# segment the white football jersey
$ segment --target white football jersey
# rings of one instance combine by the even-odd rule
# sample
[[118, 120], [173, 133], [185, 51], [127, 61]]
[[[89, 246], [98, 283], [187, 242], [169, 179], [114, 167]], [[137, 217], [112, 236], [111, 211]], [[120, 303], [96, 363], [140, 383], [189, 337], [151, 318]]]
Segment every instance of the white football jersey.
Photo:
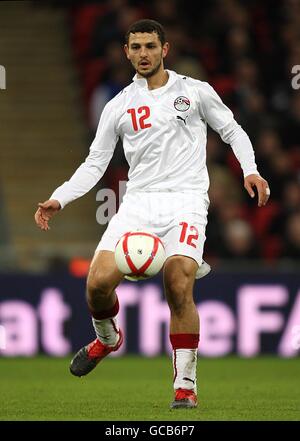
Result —
[[219, 134], [224, 142], [230, 144], [246, 176], [250, 174], [258, 174], [252, 145], [247, 135], [234, 119], [232, 112], [226, 107], [212, 87], [207, 83], [184, 76], [168, 70], [169, 77], [165, 86], [149, 91], [146, 79], [134, 77], [133, 82], [107, 103], [102, 113], [95, 138], [91, 146], [89, 155], [70, 179], [62, 185], [52, 194], [51, 199], [57, 199], [63, 207], [68, 203], [88, 192], [102, 177], [112, 157], [118, 138], [122, 139], [125, 155], [129, 165], [127, 192], [136, 191], [195, 191], [206, 193], [209, 186], [209, 179], [206, 164], [206, 150], [207, 124]]

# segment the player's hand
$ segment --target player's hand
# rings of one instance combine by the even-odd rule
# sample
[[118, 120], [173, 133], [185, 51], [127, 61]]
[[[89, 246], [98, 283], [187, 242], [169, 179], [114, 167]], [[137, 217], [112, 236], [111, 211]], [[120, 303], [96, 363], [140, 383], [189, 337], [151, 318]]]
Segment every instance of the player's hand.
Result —
[[244, 186], [247, 191], [252, 198], [256, 195], [255, 194], [253, 189], [255, 186], [258, 194], [258, 206], [261, 207], [266, 205], [270, 196], [270, 189], [267, 181], [259, 175], [253, 174], [247, 176], [244, 180]]
[[51, 199], [42, 203], [38, 203], [38, 208], [34, 216], [35, 220], [36, 223], [38, 227], [45, 231], [49, 230], [50, 228], [48, 224], [49, 220], [61, 209], [60, 203], [56, 200], [55, 199]]

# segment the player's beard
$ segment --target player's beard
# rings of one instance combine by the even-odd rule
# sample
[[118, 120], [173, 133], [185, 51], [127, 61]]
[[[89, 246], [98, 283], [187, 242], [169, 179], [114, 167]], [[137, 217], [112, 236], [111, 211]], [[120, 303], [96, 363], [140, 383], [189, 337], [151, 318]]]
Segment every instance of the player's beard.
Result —
[[162, 60], [161, 58], [157, 66], [154, 67], [151, 71], [142, 73], [137, 69], [138, 74], [144, 78], [149, 78], [156, 74], [159, 70], [162, 64]]

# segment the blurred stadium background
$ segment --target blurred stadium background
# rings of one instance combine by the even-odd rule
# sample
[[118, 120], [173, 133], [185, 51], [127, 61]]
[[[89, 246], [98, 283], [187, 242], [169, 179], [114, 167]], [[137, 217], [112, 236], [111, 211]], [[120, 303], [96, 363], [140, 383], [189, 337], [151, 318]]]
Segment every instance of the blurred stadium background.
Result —
[[[202, 318], [200, 353], [203, 357], [217, 357], [234, 354], [249, 357], [266, 354], [282, 357], [299, 357], [300, 340], [300, 79], [295, 82], [293, 66], [300, 66], [300, 2], [296, 0], [271, 1], [245, 0], [213, 0], [186, 4], [183, 0], [161, 0], [58, 1], [0, 1], [0, 65], [6, 69], [6, 86], [0, 89], [0, 328], [2, 335], [1, 356], [35, 356], [41, 353], [53, 356], [67, 356], [89, 340], [93, 335], [84, 297], [85, 279], [91, 257], [105, 227], [96, 222], [96, 213], [101, 203], [98, 189], [110, 188], [119, 194], [119, 182], [127, 180], [127, 164], [119, 144], [107, 172], [94, 190], [69, 206], [52, 221], [51, 230], [45, 234], [36, 228], [33, 217], [38, 202], [46, 200], [57, 186], [69, 178], [87, 154], [104, 104], [130, 82], [134, 73], [123, 54], [123, 35], [132, 21], [147, 17], [160, 21], [165, 27], [172, 49], [165, 63], [166, 68], [209, 82], [217, 91], [249, 135], [254, 145], [259, 171], [269, 181], [271, 192], [270, 204], [260, 209], [244, 190], [240, 168], [230, 148], [213, 131], [208, 132], [207, 158], [211, 181], [210, 208], [205, 255], [214, 272], [195, 285], [195, 296]], [[150, 281], [137, 284], [123, 283], [119, 289], [121, 308], [120, 322], [125, 329], [127, 341], [119, 355], [128, 353], [152, 356], [169, 353], [168, 332], [168, 310], [163, 297], [161, 276]]]

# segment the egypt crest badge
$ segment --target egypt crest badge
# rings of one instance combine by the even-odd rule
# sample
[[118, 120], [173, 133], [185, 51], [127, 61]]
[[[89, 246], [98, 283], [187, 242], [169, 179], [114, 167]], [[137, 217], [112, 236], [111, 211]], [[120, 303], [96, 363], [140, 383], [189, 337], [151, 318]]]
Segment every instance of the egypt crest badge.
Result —
[[190, 106], [190, 101], [187, 97], [183, 96], [180, 96], [176, 98], [174, 102], [174, 106], [177, 111], [181, 111], [184, 112], [188, 110]]

